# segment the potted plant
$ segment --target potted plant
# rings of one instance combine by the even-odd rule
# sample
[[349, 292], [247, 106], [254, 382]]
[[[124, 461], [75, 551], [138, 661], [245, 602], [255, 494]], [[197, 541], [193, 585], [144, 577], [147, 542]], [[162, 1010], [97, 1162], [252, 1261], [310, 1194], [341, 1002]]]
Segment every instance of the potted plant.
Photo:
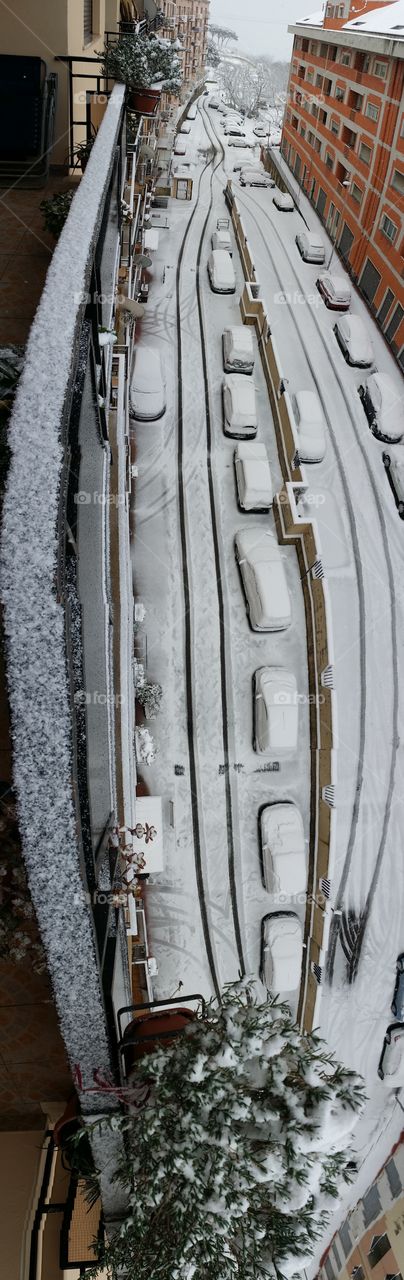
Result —
[[57, 239], [61, 232], [66, 221], [75, 192], [71, 190], [66, 192], [55, 194], [47, 200], [43, 200], [40, 204], [40, 209], [44, 216], [45, 228]]
[[82, 173], [84, 173], [86, 167], [97, 135], [97, 131], [91, 123], [91, 132], [90, 136], [76, 146], [72, 155], [76, 157], [74, 167], [80, 166]]
[[181, 81], [181, 69], [177, 53], [170, 43], [158, 37], [145, 38], [139, 35], [125, 35], [113, 45], [106, 44], [101, 57], [103, 75], [107, 78], [126, 84], [128, 89], [127, 105], [129, 110], [134, 110], [142, 114], [151, 114], [155, 111], [162, 89], [173, 93], [179, 88]]

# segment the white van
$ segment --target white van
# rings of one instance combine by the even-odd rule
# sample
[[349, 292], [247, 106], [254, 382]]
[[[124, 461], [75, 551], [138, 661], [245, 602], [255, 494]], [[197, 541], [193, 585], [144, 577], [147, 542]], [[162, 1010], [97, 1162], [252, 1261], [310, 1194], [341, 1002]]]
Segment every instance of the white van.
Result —
[[239, 566], [247, 604], [247, 612], [251, 627], [255, 631], [278, 631], [286, 629], [291, 624], [291, 601], [281, 551], [274, 535], [264, 526], [251, 526], [238, 531], [235, 537], [235, 550], [236, 560]]
[[267, 511], [271, 508], [273, 500], [273, 490], [271, 474], [267, 452], [265, 445], [256, 441], [245, 441], [238, 444], [234, 453], [234, 459], [238, 501], [241, 511]]
[[254, 355], [252, 330], [249, 326], [238, 325], [226, 327], [222, 335], [223, 357], [223, 367], [225, 372], [239, 372], [247, 374], [253, 372], [254, 364]]
[[213, 292], [229, 294], [235, 293], [236, 287], [235, 272], [229, 252], [221, 249], [216, 249], [211, 252], [208, 261], [207, 266], [211, 288]]

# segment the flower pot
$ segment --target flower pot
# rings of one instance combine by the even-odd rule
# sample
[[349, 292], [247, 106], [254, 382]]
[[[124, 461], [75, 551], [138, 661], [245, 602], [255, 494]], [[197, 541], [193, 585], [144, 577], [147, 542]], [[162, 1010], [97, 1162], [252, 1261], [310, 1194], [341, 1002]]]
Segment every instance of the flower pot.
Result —
[[160, 97], [161, 91], [153, 89], [141, 89], [137, 90], [129, 90], [127, 98], [127, 106], [128, 110], [136, 111], [140, 114], [153, 114], [157, 107]]

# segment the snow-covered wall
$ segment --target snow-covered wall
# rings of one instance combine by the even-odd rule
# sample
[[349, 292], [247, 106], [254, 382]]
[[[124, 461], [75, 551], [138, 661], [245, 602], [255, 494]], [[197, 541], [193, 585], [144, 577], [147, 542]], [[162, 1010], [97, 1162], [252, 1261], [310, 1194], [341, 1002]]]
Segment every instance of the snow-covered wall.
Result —
[[4, 603], [8, 674], [14, 751], [14, 773], [24, 857], [28, 871], [30, 888], [46, 950], [60, 1023], [71, 1064], [79, 1063], [86, 1083], [91, 1084], [93, 1068], [109, 1068], [109, 1052], [91, 920], [91, 908], [85, 900], [79, 866], [79, 846], [72, 792], [72, 730], [66, 657], [64, 605], [57, 600], [58, 502], [64, 453], [61, 432], [83, 305], [81, 299], [88, 288], [92, 259], [122, 116], [124, 86], [117, 86], [113, 92], [84, 176], [74, 198], [68, 220], [56, 246], [27, 346], [25, 365], [9, 428], [12, 458], [6, 494], [0, 550], [1, 595]]

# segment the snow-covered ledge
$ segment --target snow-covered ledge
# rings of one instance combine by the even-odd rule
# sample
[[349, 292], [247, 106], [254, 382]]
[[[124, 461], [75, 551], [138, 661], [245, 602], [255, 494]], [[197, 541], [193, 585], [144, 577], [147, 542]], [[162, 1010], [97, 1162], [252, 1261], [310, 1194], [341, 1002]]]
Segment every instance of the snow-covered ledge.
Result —
[[[91, 1085], [94, 1068], [108, 1071], [110, 1059], [100, 981], [93, 938], [90, 908], [84, 897], [79, 867], [79, 846], [72, 792], [72, 729], [66, 660], [64, 607], [57, 598], [58, 504], [64, 450], [61, 436], [85, 292], [89, 286], [89, 274], [122, 118], [124, 86], [116, 86], [51, 263], [27, 345], [26, 360], [11, 419], [10, 434], [12, 458], [6, 494], [0, 549], [1, 594], [4, 603], [8, 674], [14, 754], [14, 774], [22, 842], [31, 891], [46, 952], [60, 1024], [71, 1065], [79, 1064], [85, 1085]], [[97, 1100], [86, 1094], [86, 1110], [93, 1110]], [[113, 1105], [105, 1095], [102, 1108]]]

